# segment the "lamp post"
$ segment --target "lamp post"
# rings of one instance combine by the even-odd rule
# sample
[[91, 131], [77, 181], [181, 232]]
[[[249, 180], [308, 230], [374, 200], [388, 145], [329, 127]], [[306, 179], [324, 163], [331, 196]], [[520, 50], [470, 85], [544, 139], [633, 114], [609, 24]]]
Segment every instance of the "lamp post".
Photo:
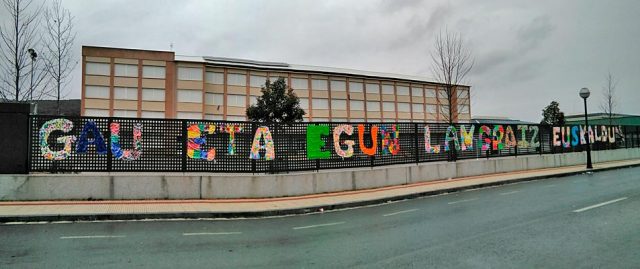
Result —
[[31, 79], [30, 84], [30, 88], [29, 99], [31, 103], [33, 100], [33, 81], [34, 67], [34, 63], [37, 58], [37, 54], [34, 49], [30, 48], [27, 50], [30, 55], [32, 61], [31, 64], [31, 70], [30, 79]]
[[586, 138], [586, 142], [587, 150], [586, 148], [587, 156], [587, 169], [592, 169], [591, 151], [590, 146], [590, 136], [588, 131], [589, 129], [587, 110], [587, 99], [590, 95], [590, 92], [588, 88], [582, 88], [579, 92], [580, 97], [584, 100], [585, 121], [586, 131], [585, 129]]

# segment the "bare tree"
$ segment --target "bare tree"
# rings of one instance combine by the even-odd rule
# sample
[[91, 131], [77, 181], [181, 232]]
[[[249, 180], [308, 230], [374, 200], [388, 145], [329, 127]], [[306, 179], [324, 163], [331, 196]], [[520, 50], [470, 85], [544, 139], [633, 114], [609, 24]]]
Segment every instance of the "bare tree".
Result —
[[466, 101], [470, 96], [468, 91], [462, 89], [458, 90], [458, 86], [463, 80], [472, 68], [474, 63], [471, 57], [471, 51], [466, 47], [460, 34], [450, 33], [446, 30], [439, 33], [436, 37], [433, 49], [431, 53], [432, 63], [432, 71], [434, 76], [443, 86], [439, 89], [438, 96], [438, 100], [444, 99], [445, 103], [440, 105], [440, 113], [450, 125], [453, 123], [457, 108], [458, 100], [462, 101]]
[[46, 29], [43, 36], [44, 44], [46, 54], [44, 58], [44, 65], [47, 73], [53, 81], [54, 85], [54, 89], [53, 93], [57, 101], [56, 106], [57, 113], [59, 113], [60, 107], [60, 101], [64, 89], [70, 81], [70, 76], [78, 61], [74, 59], [72, 50], [76, 35], [73, 28], [73, 18], [69, 10], [63, 7], [61, 1], [56, 0], [52, 2], [51, 6], [45, 10], [44, 15]]
[[[444, 98], [444, 103], [439, 104], [440, 113], [451, 126], [454, 121], [454, 117], [458, 112], [458, 105], [459, 101], [466, 103], [470, 96], [468, 90], [458, 89], [462, 81], [472, 68], [474, 63], [471, 57], [471, 51], [466, 47], [460, 34], [450, 33], [446, 30], [439, 32], [435, 40], [434, 47], [431, 53], [432, 63], [432, 71], [435, 78], [442, 84], [441, 89], [438, 90], [437, 95], [439, 102]], [[449, 161], [454, 161], [458, 158], [455, 147], [448, 155]]]
[[609, 125], [612, 125], [614, 112], [617, 108], [617, 104], [615, 96], [615, 89], [617, 85], [617, 81], [610, 71], [606, 77], [606, 85], [602, 89], [603, 99], [600, 105], [600, 107], [605, 114], [607, 114], [608, 122], [609, 120]]
[[39, 27], [39, 19], [42, 7], [37, 5], [33, 0], [2, 0], [2, 5], [7, 11], [10, 20], [0, 27], [0, 100], [9, 101], [22, 101], [32, 99], [39, 99], [45, 94], [46, 88], [44, 84], [45, 75], [40, 65], [40, 61], [36, 61], [35, 52], [39, 47], [40, 40], [38, 35]]

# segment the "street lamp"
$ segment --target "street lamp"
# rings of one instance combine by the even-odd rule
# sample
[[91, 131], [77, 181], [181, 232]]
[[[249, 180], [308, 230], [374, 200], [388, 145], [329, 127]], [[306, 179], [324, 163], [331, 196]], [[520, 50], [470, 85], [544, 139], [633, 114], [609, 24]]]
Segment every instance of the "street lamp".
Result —
[[33, 81], [34, 67], [34, 63], [37, 58], [37, 54], [34, 49], [30, 48], [27, 50], [30, 55], [32, 61], [31, 64], [31, 71], [30, 94], [30, 102], [34, 101], [33, 100]]
[[587, 150], [586, 148], [587, 156], [587, 169], [592, 169], [591, 151], [590, 146], [590, 136], [588, 131], [589, 129], [587, 110], [587, 99], [590, 95], [590, 92], [588, 88], [582, 88], [579, 92], [580, 97], [583, 98], [584, 102], [585, 118], [585, 124], [586, 128], [585, 133], [587, 137], [586, 136], [586, 140]]

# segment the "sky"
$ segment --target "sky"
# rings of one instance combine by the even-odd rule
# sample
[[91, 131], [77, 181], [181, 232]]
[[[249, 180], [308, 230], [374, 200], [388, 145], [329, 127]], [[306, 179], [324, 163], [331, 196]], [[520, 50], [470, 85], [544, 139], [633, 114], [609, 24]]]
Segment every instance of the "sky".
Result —
[[[640, 0], [597, 1], [524, 1], [510, 0], [420, 1], [416, 0], [322, 1], [190, 1], [126, 0], [108, 1], [64, 0], [63, 4], [75, 16], [77, 36], [75, 45], [78, 59], [81, 55], [81, 46], [86, 45], [159, 50], [173, 50], [179, 55], [228, 57], [354, 69], [431, 77], [431, 53], [435, 34], [444, 29], [461, 35], [474, 58], [474, 67], [463, 82], [472, 87], [471, 116], [498, 116], [531, 121], [540, 121], [542, 109], [552, 101], [558, 101], [565, 114], [582, 113], [583, 104], [577, 93], [582, 86], [590, 88], [593, 96], [589, 98], [590, 111], [599, 111], [606, 76], [610, 72], [618, 81], [616, 89], [617, 113], [640, 114], [640, 29]], [[69, 87], [69, 98], [79, 98], [81, 82], [79, 65], [74, 72], [74, 80]]]

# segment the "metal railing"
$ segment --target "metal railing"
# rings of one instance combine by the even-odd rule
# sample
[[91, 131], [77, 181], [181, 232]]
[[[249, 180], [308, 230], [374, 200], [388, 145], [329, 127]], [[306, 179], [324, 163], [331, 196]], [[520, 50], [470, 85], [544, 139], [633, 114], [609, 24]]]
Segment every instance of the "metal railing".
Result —
[[[565, 137], [563, 145], [562, 135], [555, 130], [561, 145], [554, 145], [554, 129], [549, 125], [454, 124], [452, 130], [446, 123], [360, 123], [356, 122], [298, 123], [290, 124], [224, 121], [99, 117], [63, 117], [74, 125], [67, 133], [49, 126], [48, 138], [43, 142], [43, 130], [54, 120], [61, 117], [34, 115], [30, 118], [30, 141], [29, 170], [33, 172], [74, 172], [95, 171], [118, 172], [144, 171], [277, 173], [295, 171], [364, 167], [425, 162], [538, 154], [555, 154], [582, 151], [586, 148], [577, 137]], [[640, 147], [640, 126], [607, 126], [604, 130], [611, 130], [606, 141], [598, 141], [602, 134], [602, 127], [598, 125], [592, 149], [599, 150]], [[257, 159], [251, 153], [257, 128], [267, 126], [272, 138], [275, 156], [271, 161], [265, 158], [267, 148], [264, 137], [260, 138]], [[317, 125], [327, 125], [330, 133], [308, 138], [307, 127]], [[70, 142], [69, 154], [56, 160], [48, 153], [65, 151], [64, 138], [72, 136], [76, 139]], [[141, 125], [140, 149], [139, 156], [135, 156], [133, 131], [135, 125]], [[345, 134], [343, 126], [337, 138], [341, 157], [334, 143], [334, 128], [346, 124], [353, 127], [352, 135]], [[378, 129], [376, 141], [377, 145], [374, 155], [366, 155], [359, 144], [371, 149], [373, 143], [371, 132], [375, 125]], [[314, 141], [312, 147], [319, 146], [319, 150], [325, 152], [322, 157], [309, 157], [307, 149], [310, 139]], [[114, 123], [119, 124], [118, 147], [114, 152], [111, 128]], [[102, 136], [107, 151], [99, 153], [96, 145], [98, 136]], [[348, 158], [345, 154], [348, 140], [353, 141], [353, 155]], [[89, 130], [82, 139], [83, 129], [90, 130], [94, 123], [101, 135], [96, 135]], [[78, 144], [89, 145], [86, 152], [78, 151]], [[466, 139], [461, 131], [462, 126], [468, 134], [473, 130], [473, 135]], [[362, 142], [360, 138], [359, 125], [363, 126]], [[425, 136], [426, 126], [429, 130], [429, 136]], [[324, 141], [324, 146], [315, 142]], [[386, 140], [381, 129], [388, 136]], [[570, 146], [566, 147], [567, 140]]]

